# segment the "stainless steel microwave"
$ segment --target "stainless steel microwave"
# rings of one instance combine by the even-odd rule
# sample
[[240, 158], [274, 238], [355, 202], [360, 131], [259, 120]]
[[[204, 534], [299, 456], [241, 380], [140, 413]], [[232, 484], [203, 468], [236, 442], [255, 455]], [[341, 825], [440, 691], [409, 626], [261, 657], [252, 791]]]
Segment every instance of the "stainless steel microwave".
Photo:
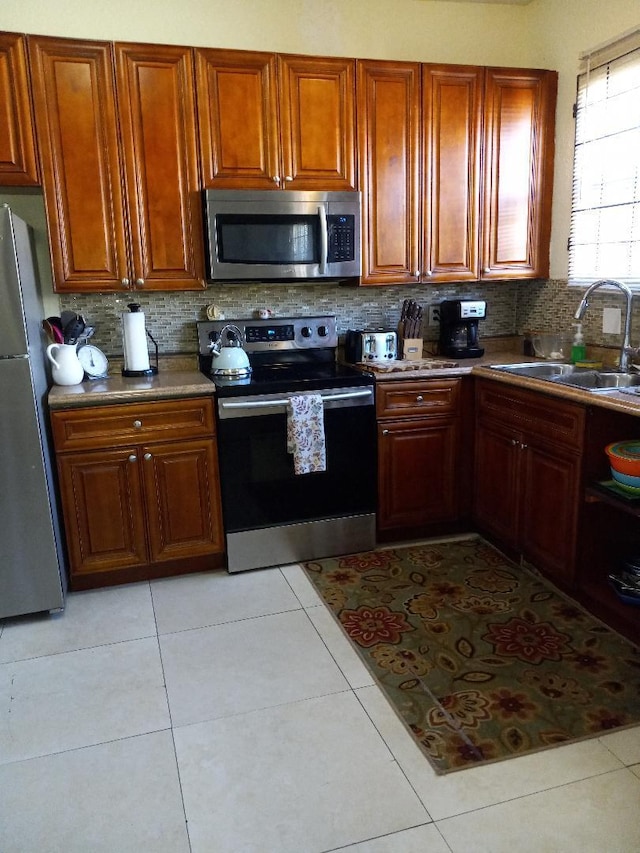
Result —
[[361, 193], [357, 192], [334, 192], [267, 190], [205, 190], [205, 198], [208, 244], [208, 279], [213, 282], [272, 281], [339, 279], [355, 277], [361, 275], [360, 230]]

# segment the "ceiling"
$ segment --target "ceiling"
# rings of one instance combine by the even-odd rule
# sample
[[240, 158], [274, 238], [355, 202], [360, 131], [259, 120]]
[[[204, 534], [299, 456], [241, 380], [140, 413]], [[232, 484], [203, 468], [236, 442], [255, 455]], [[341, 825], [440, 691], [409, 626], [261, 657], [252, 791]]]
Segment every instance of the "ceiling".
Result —
[[423, 2], [453, 2], [476, 3], [494, 4], [511, 5], [527, 5], [534, 1], [532, 0], [423, 0]]

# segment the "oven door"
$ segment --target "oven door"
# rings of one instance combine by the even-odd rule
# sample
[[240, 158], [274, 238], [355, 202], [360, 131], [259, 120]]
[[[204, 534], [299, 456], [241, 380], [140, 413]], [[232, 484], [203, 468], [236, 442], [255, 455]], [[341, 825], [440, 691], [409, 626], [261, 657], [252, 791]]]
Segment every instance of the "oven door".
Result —
[[375, 546], [375, 515], [377, 482], [375, 413], [372, 386], [323, 392], [326, 463], [326, 471], [300, 475], [294, 474], [293, 457], [287, 450], [286, 425], [286, 400], [272, 396], [219, 399], [218, 440], [223, 511], [229, 572], [369, 549]]

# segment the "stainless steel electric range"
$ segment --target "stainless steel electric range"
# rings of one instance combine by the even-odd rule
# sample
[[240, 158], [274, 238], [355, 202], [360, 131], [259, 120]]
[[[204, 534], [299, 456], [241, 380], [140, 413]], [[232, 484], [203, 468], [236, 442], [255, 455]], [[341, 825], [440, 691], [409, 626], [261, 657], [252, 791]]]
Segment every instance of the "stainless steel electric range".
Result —
[[[367, 550], [375, 547], [377, 475], [376, 429], [373, 376], [336, 361], [338, 340], [335, 315], [255, 320], [198, 321], [200, 369], [216, 384], [219, 466], [229, 572], [286, 564]], [[287, 421], [292, 397], [305, 394], [320, 395], [324, 425], [325, 470], [296, 475], [292, 458], [287, 447]], [[224, 332], [223, 347], [238, 334], [223, 328], [230, 324], [240, 330], [251, 367], [250, 376], [238, 379], [212, 375], [212, 346]]]

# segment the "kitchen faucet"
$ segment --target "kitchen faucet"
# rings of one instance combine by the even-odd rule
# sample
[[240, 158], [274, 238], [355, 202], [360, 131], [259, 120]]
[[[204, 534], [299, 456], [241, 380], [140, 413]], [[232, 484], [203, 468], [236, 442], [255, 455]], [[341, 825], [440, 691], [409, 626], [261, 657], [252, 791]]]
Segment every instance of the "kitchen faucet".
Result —
[[619, 367], [621, 371], [627, 371], [629, 368], [629, 356], [633, 353], [637, 353], [637, 349], [631, 347], [630, 339], [632, 310], [632, 300], [633, 296], [632, 292], [627, 285], [615, 280], [599, 280], [590, 286], [585, 293], [575, 314], [573, 319], [581, 320], [589, 304], [588, 300], [591, 294], [597, 289], [603, 286], [613, 286], [619, 289], [626, 296], [626, 312], [624, 332], [624, 336], [620, 350]]

